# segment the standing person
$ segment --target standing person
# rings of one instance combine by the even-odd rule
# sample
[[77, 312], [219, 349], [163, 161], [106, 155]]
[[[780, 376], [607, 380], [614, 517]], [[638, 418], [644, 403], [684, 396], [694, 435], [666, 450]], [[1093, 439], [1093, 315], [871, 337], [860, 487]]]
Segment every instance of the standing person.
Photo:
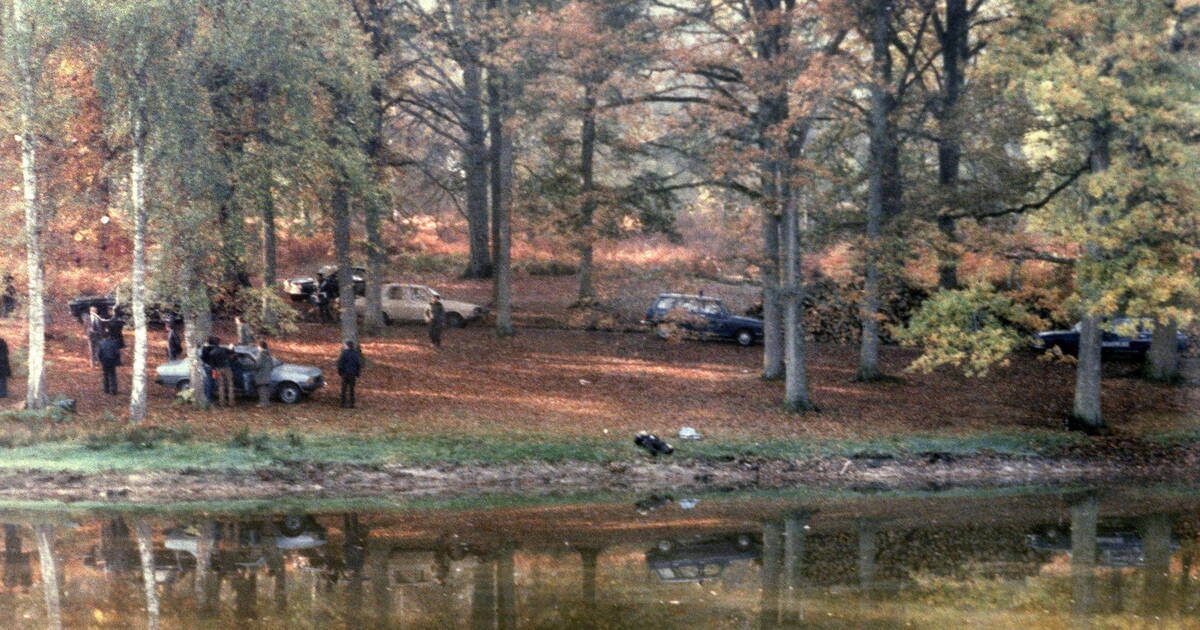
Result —
[[337, 370], [342, 382], [341, 391], [341, 408], [353, 408], [355, 404], [355, 390], [356, 380], [360, 376], [362, 368], [362, 357], [353, 341], [346, 341], [345, 346], [340, 355], [337, 362]]
[[117, 341], [119, 350], [126, 347], [123, 335], [123, 330], [126, 324], [124, 320], [117, 316], [114, 311], [114, 315], [108, 319], [106, 323], [108, 336]]
[[235, 316], [235, 327], [237, 335], [237, 345], [241, 346], [254, 345], [254, 335], [251, 326], [247, 323], [239, 316]]
[[8, 379], [11, 375], [7, 344], [5, 340], [0, 337], [0, 398], [7, 398], [7, 383]]
[[203, 366], [204, 380], [203, 384], [207, 399], [211, 403], [215, 404], [216, 400], [216, 379], [214, 375], [214, 367], [211, 362], [211, 356], [214, 349], [218, 347], [219, 339], [215, 337], [210, 336], [199, 350], [199, 357]]
[[233, 374], [230, 364], [231, 358], [229, 349], [220, 345], [219, 337], [209, 337], [207, 348], [207, 359], [202, 351], [202, 357], [215, 374], [216, 404], [229, 407], [233, 405]]
[[3, 302], [0, 305], [0, 316], [7, 317], [15, 311], [17, 302], [17, 291], [13, 282], [13, 276], [7, 273], [4, 278], [5, 286], [4, 284], [3, 295], [0, 299]]
[[321, 323], [331, 323], [334, 319], [331, 308], [332, 301], [339, 291], [336, 275], [325, 276], [318, 272], [318, 281], [315, 295], [316, 297], [319, 313]]
[[254, 383], [256, 387], [258, 395], [258, 407], [268, 407], [271, 393], [272, 374], [274, 367], [274, 360], [268, 349], [268, 344], [266, 340], [259, 341], [259, 352], [256, 361], [256, 370], [254, 374]]
[[445, 325], [446, 319], [445, 309], [438, 295], [433, 295], [430, 301], [430, 311], [429, 334], [432, 345], [437, 348], [440, 348], [442, 333]]
[[88, 343], [89, 367], [93, 367], [97, 364], [99, 347], [100, 342], [105, 337], [106, 325], [110, 320], [101, 317], [96, 306], [91, 306], [84, 322], [85, 333], [87, 337]]
[[167, 332], [166, 345], [167, 358], [170, 361], [180, 358], [183, 352], [182, 341], [181, 337], [177, 329], [177, 324], [169, 321], [166, 325]]
[[103, 374], [103, 393], [115, 395], [118, 393], [116, 368], [121, 365], [121, 349], [118, 340], [110, 336], [103, 339], [99, 342], [98, 358]]

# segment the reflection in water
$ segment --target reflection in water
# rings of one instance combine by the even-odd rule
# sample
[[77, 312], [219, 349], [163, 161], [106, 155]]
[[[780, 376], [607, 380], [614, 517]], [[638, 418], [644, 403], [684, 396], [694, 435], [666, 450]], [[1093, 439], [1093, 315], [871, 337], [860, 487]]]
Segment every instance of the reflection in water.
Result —
[[[667, 504], [645, 515], [625, 505], [585, 505], [488, 511], [114, 517], [75, 516], [55, 522], [5, 513], [4, 590], [0, 595], [3, 628], [234, 628], [352, 630], [383, 628], [511, 630], [517, 628], [893, 628], [995, 627], [1000, 628], [1126, 627], [1141, 619], [1159, 618], [1168, 628], [1199, 628], [1194, 572], [1200, 500], [1078, 493], [1064, 496], [789, 499], [768, 501], [710, 497], [690, 510]], [[37, 543], [37, 572], [23, 542], [32, 539]]]

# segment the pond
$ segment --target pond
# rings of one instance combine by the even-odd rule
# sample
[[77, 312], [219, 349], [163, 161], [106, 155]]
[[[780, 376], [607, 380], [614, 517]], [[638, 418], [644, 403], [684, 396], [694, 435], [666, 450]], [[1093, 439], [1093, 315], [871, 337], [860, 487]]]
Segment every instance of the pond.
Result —
[[504, 498], [401, 502], [160, 506], [95, 506], [31, 505], [0, 508], [4, 532], [3, 587], [0, 591], [0, 615], [4, 628], [414, 628], [448, 629], [569, 628], [1004, 628], [1131, 627], [1200, 628], [1196, 560], [1200, 545], [1200, 493], [1192, 488], [1040, 489], [926, 493], [842, 493], [768, 492], [684, 496]]

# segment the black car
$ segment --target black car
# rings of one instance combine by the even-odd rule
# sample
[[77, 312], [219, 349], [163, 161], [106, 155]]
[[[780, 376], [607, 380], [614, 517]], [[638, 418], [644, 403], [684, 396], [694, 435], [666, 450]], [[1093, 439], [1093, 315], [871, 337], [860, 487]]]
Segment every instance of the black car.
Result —
[[[1109, 526], [1098, 529], [1095, 541], [1098, 565], [1118, 568], [1127, 567], [1141, 567], [1145, 565], [1145, 545], [1141, 534], [1132, 528], [1115, 526]], [[1070, 528], [1066, 526], [1051, 526], [1031, 534], [1027, 534], [1027, 544], [1034, 550], [1051, 553], [1070, 553], [1072, 549]], [[1172, 552], [1179, 549], [1180, 545], [1176, 537], [1172, 535], [1169, 545]]]
[[[1102, 357], [1108, 359], [1123, 359], [1144, 360], [1151, 346], [1154, 323], [1151, 318], [1138, 318], [1118, 317], [1104, 323], [1102, 331], [1101, 344]], [[1076, 323], [1070, 330], [1054, 330], [1037, 333], [1030, 346], [1036, 351], [1045, 352], [1057, 347], [1064, 355], [1078, 356], [1081, 323]], [[1183, 333], [1177, 332], [1177, 347], [1181, 352], [1188, 347], [1188, 339]]]
[[[336, 265], [326, 265], [318, 269], [318, 273], [311, 276], [306, 276], [291, 278], [282, 281], [284, 291], [290, 296], [292, 300], [297, 302], [310, 301], [312, 296], [317, 290], [317, 274], [326, 277], [336, 276], [338, 269]], [[355, 295], [364, 296], [366, 292], [366, 279], [367, 271], [364, 267], [354, 266], [351, 271]]]
[[[90, 295], [73, 298], [67, 305], [71, 315], [81, 323], [92, 307], [96, 307], [99, 315], [107, 319], [114, 316], [123, 321], [129, 321], [133, 318], [129, 302], [120, 302], [112, 295]], [[178, 323], [182, 321], [177, 309], [158, 304], [152, 303], [145, 306], [149, 325], [162, 325], [168, 322]]]
[[665, 293], [657, 296], [648, 310], [642, 323], [651, 327], [655, 334], [661, 338], [669, 338], [674, 331], [682, 331], [687, 334], [704, 338], [727, 339], [736, 341], [739, 345], [748, 346], [761, 340], [763, 335], [763, 320], [732, 314], [719, 299], [704, 296], [673, 293]]
[[669, 583], [702, 582], [718, 578], [723, 572], [726, 566], [735, 561], [754, 560], [761, 557], [761, 543], [753, 534], [742, 533], [691, 541], [681, 541], [666, 539], [658, 542], [654, 548], [646, 551], [645, 556], [648, 568], [660, 581]]

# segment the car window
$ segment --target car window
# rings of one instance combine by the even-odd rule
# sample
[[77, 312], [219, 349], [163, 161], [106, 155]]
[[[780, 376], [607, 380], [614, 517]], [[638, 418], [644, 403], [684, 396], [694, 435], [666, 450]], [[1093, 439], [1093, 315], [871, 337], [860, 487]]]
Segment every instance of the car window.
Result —
[[410, 289], [409, 295], [411, 300], [418, 301], [427, 301], [423, 298], [425, 298], [424, 293], [421, 289], [414, 287]]
[[704, 577], [714, 577], [719, 576], [722, 571], [722, 565], [718, 564], [708, 564], [703, 567], [703, 573]]
[[714, 300], [703, 300], [699, 305], [701, 312], [707, 315], [717, 315], [721, 313], [721, 308], [720, 303]]
[[658, 310], [668, 311], [672, 309], [674, 305], [675, 300], [673, 298], [665, 297], [659, 299], [655, 304], [654, 308]]
[[700, 306], [697, 300], [693, 299], [682, 299], [677, 307], [687, 310], [688, 312], [695, 313], [700, 311]]
[[397, 300], [403, 299], [403, 287], [390, 287], [388, 294], [388, 299]]

